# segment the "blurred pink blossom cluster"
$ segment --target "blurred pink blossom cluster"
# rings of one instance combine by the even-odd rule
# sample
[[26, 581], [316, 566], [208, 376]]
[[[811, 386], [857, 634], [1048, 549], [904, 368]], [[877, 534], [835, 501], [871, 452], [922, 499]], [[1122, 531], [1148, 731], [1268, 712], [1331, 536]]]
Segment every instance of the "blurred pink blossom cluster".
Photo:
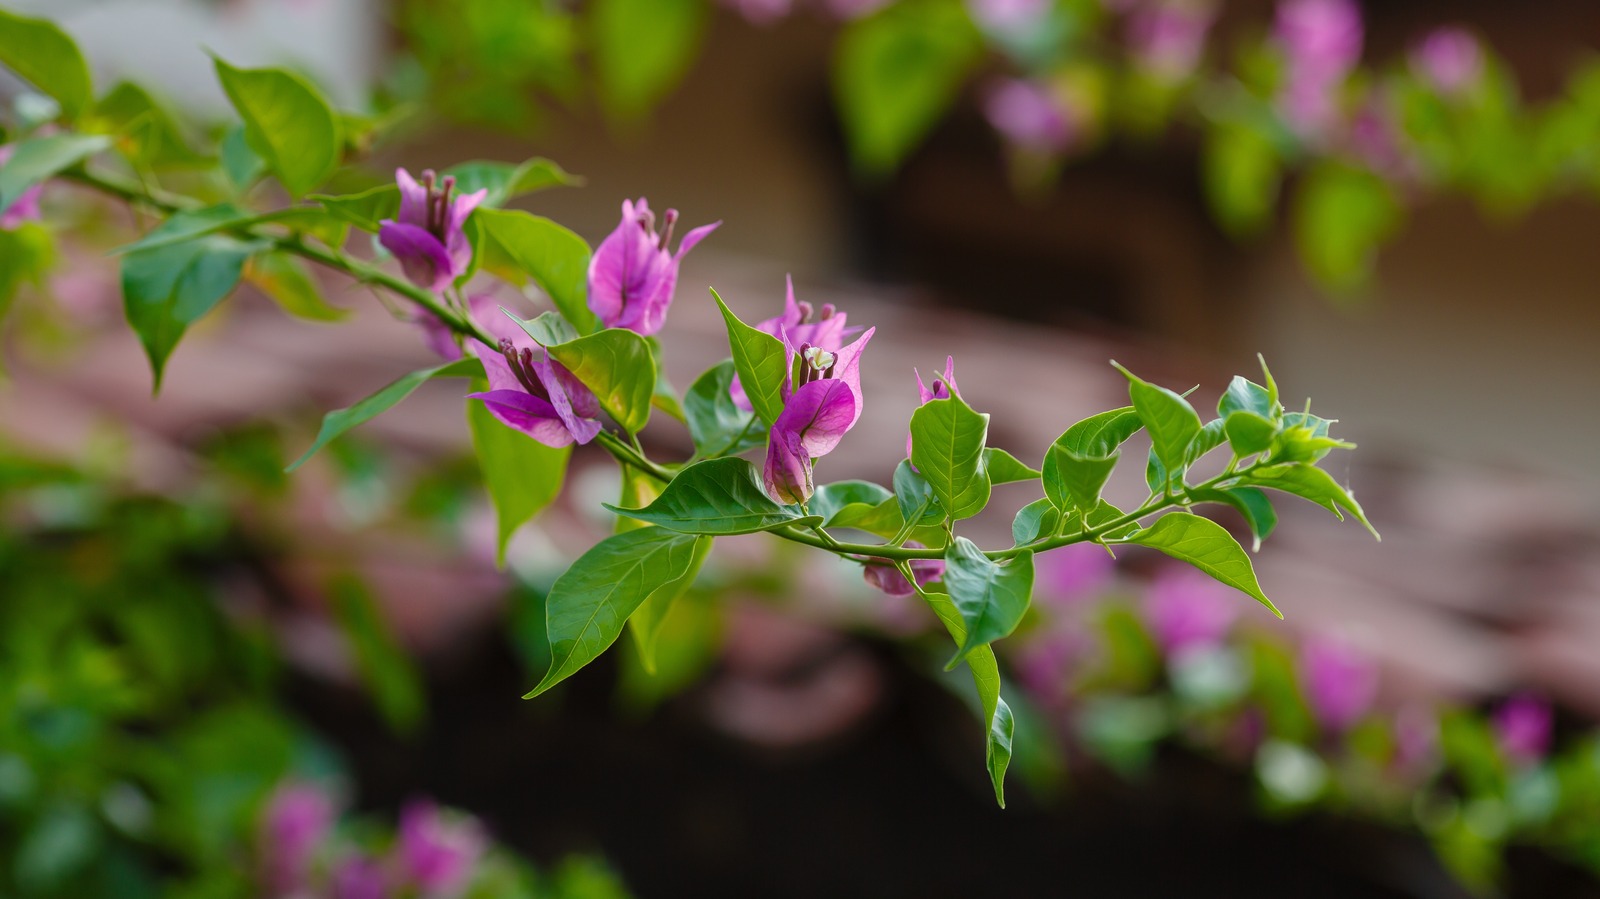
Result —
[[1364, 37], [1364, 27], [1360, 9], [1353, 0], [1285, 0], [1278, 6], [1273, 33], [1273, 40], [1281, 55], [1283, 75], [1276, 106], [1286, 122], [1302, 139], [1312, 143], [1323, 143], [1333, 135], [1341, 123], [1342, 111], [1340, 93], [1348, 76], [1360, 59]]
[[386, 852], [378, 853], [342, 840], [337, 832], [338, 808], [332, 797], [323, 788], [303, 782], [286, 782], [275, 791], [262, 814], [258, 834], [259, 875], [264, 896], [301, 899], [386, 899], [404, 896], [443, 899], [460, 896], [468, 889], [490, 844], [485, 830], [475, 818], [446, 810], [427, 800], [413, 800], [402, 809], [395, 838]]

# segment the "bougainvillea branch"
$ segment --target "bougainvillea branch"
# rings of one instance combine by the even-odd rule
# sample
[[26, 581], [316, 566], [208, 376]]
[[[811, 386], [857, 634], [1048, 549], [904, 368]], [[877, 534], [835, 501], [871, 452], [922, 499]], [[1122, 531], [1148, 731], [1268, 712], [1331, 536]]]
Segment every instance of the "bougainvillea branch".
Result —
[[[983, 704], [988, 769], [1001, 804], [1013, 726], [991, 644], [1014, 633], [1031, 606], [1035, 556], [1076, 543], [1150, 547], [1188, 564], [1278, 613], [1257, 580], [1249, 555], [1224, 527], [1192, 512], [1203, 503], [1233, 508], [1258, 547], [1277, 524], [1267, 490], [1295, 495], [1367, 524], [1360, 506], [1317, 462], [1349, 444], [1329, 436], [1330, 420], [1286, 409], [1263, 362], [1261, 384], [1237, 376], [1205, 419], [1181, 394], [1127, 372], [1129, 404], [1072, 424], [1030, 464], [988, 442], [989, 420], [956, 388], [953, 359], [931, 388], [919, 375], [904, 458], [886, 484], [818, 478], [867, 405], [858, 367], [876, 329], [847, 326], [846, 312], [799, 301], [790, 283], [780, 314], [749, 326], [712, 290], [727, 331], [729, 357], [712, 363], [681, 397], [663, 379], [657, 334], [674, 304], [680, 261], [716, 224], [691, 229], [673, 250], [674, 210], [657, 222], [646, 200], [624, 201], [622, 221], [597, 250], [555, 221], [503, 206], [518, 195], [574, 180], [548, 160], [465, 163], [415, 178], [403, 169], [362, 193], [314, 194], [345, 166], [346, 123], [313, 86], [284, 69], [215, 68], [240, 120], [213, 149], [214, 171], [184, 195], [155, 187], [163, 159], [146, 139], [154, 111], [127, 120], [98, 104], [72, 41], [47, 21], [10, 18], [0, 33], [0, 59], [55, 100], [60, 114], [22, 126], [0, 171], [0, 214], [13, 210], [11, 226], [37, 228], [39, 191], [57, 177], [101, 192], [158, 218], [154, 227], [120, 251], [124, 309], [151, 362], [156, 384], [187, 328], [230, 295], [248, 271], [291, 272], [303, 261], [317, 263], [415, 307], [419, 338], [444, 358], [325, 418], [317, 438], [292, 470], [340, 435], [395, 407], [430, 378], [466, 378], [463, 402], [486, 484], [499, 516], [500, 544], [559, 493], [572, 445], [597, 442], [623, 469], [616, 533], [584, 552], [552, 586], [545, 604], [551, 666], [529, 696], [549, 690], [596, 658], [632, 625], [642, 652], [651, 653], [661, 615], [691, 583], [718, 536], [766, 532], [861, 565], [865, 580], [888, 593], [921, 596], [944, 624], [955, 646], [948, 667], [969, 666]], [[1014, 516], [1011, 546], [982, 548], [961, 532], [1005, 482], [1034, 486], [1039, 496]], [[1126, 512], [1101, 494], [1132, 437], [1146, 433], [1146, 501]], [[658, 411], [683, 423], [696, 446], [691, 458], [669, 463], [648, 458], [639, 436]], [[496, 282], [538, 289], [551, 309], [524, 319], [490, 299]], [[362, 262], [344, 251], [353, 230], [364, 231], [388, 258]], [[286, 194], [293, 200], [277, 208], [256, 208], [250, 198]], [[1197, 467], [1215, 450], [1227, 460], [1207, 477]], [[113, 165], [141, 173], [138, 181], [104, 172]], [[254, 190], [270, 177], [280, 190]]]

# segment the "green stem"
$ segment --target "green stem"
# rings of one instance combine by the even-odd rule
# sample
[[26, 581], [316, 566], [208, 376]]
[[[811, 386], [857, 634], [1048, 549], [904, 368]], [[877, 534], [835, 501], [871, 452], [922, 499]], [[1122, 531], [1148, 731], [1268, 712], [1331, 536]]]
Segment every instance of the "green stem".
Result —
[[[498, 343], [474, 322], [450, 309], [433, 293], [375, 267], [354, 261], [344, 254], [311, 245], [296, 235], [286, 237], [259, 232], [252, 224], [220, 229], [246, 239], [269, 241], [273, 247], [342, 272], [362, 283], [380, 286], [428, 310], [454, 331], [493, 347]], [[168, 215], [200, 208], [201, 204], [193, 198], [156, 189], [146, 190], [143, 185], [110, 175], [91, 172], [85, 168], [63, 173], [61, 177], [137, 205], [153, 208]]]

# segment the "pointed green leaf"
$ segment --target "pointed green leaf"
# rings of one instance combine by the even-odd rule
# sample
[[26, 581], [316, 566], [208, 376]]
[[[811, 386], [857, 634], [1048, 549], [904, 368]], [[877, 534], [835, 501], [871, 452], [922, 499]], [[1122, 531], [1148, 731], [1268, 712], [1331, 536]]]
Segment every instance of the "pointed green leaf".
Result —
[[893, 486], [898, 506], [903, 520], [920, 525], [930, 525], [943, 521], [943, 509], [930, 484], [912, 465], [909, 460], [901, 460], [893, 475]]
[[110, 147], [111, 139], [101, 136], [89, 136], [69, 134], [58, 134], [50, 136], [31, 138], [17, 143], [10, 158], [0, 169], [0, 209], [8, 208], [28, 189]]
[[298, 75], [280, 68], [238, 69], [216, 57], [215, 68], [223, 89], [243, 122], [248, 145], [278, 177], [290, 194], [298, 198], [324, 181], [339, 166], [342, 141], [340, 122], [322, 93]]
[[683, 577], [693, 563], [698, 541], [696, 537], [658, 527], [633, 530], [607, 538], [586, 552], [554, 583], [546, 600], [546, 623], [552, 658], [550, 671], [524, 698], [536, 697], [598, 657], [620, 634], [625, 622], [655, 591]]
[[333, 322], [348, 318], [349, 311], [329, 304], [323, 297], [320, 288], [304, 264], [294, 257], [282, 252], [267, 252], [253, 257], [245, 272], [245, 280], [258, 287], [290, 315], [310, 321]]
[[990, 496], [990, 482], [982, 464], [989, 421], [989, 415], [977, 413], [957, 395], [923, 403], [911, 417], [912, 452], [911, 461], [926, 480], [953, 521], [977, 515], [986, 505]]
[[356, 194], [342, 195], [312, 194], [306, 198], [321, 204], [330, 214], [370, 233], [377, 233], [382, 220], [395, 218], [398, 213], [400, 195], [396, 184], [384, 184]]
[[95, 104], [94, 118], [117, 133], [117, 147], [140, 168], [157, 168], [200, 165], [214, 162], [193, 150], [170, 113], [142, 87], [131, 82], [120, 82]]
[[684, 399], [684, 409], [688, 427], [698, 454], [706, 459], [734, 455], [762, 443], [767, 436], [753, 412], [742, 410], [734, 402], [730, 388], [737, 372], [733, 360], [728, 359], [708, 370], [695, 380]]
[[1041, 472], [1032, 468], [1019, 460], [1005, 450], [995, 447], [987, 447], [984, 451], [984, 469], [988, 474], [991, 484], [995, 485], [1028, 481], [1041, 478]]
[[975, 544], [963, 537], [957, 537], [946, 549], [944, 584], [966, 628], [966, 638], [946, 668], [953, 668], [974, 649], [1009, 635], [1021, 621], [1030, 603], [1034, 572], [1032, 552], [1024, 551], [1005, 563], [991, 561]]
[[1201, 430], [1202, 424], [1198, 415], [1188, 401], [1174, 391], [1145, 382], [1121, 366], [1117, 366], [1129, 380], [1133, 406], [1151, 439], [1153, 452], [1171, 479], [1176, 482], [1187, 468], [1189, 446]]
[[1127, 406], [1097, 414], [1072, 425], [1054, 443], [1080, 456], [1109, 456], [1143, 426], [1133, 406]]
[[712, 546], [714, 537], [708, 536], [695, 537], [692, 560], [683, 575], [653, 591], [627, 621], [642, 663], [647, 672], [654, 675], [656, 671], [656, 657], [655, 648], [661, 627], [674, 602], [692, 586]]
[[1034, 501], [1023, 507], [1014, 518], [1012, 526], [1014, 545], [1023, 546], [1033, 543], [1043, 537], [1053, 536], [1059, 529], [1060, 521], [1060, 513], [1048, 497]]
[[1378, 539], [1382, 539], [1349, 491], [1340, 485], [1326, 471], [1304, 463], [1294, 463], [1253, 468], [1243, 480], [1246, 484], [1283, 491], [1325, 507], [1343, 521], [1341, 509], [1348, 512]]
[[822, 519], [825, 526], [843, 509], [852, 505], [862, 505], [874, 508], [893, 499], [893, 494], [881, 485], [867, 481], [852, 480], [826, 484], [817, 488], [807, 506], [810, 513]]
[[454, 165], [444, 171], [443, 176], [456, 178], [456, 194], [469, 194], [483, 188], [487, 193], [482, 205], [491, 208], [498, 208], [515, 197], [552, 187], [582, 184], [582, 179], [567, 173], [559, 164], [536, 156], [516, 165], [507, 162], [475, 160]]
[[[128, 254], [122, 258], [121, 277], [126, 317], [142, 343], [151, 363], [155, 390], [159, 390], [165, 362], [188, 327], [208, 312], [236, 287], [247, 259], [265, 245], [214, 235], [156, 249]], [[177, 213], [155, 232], [189, 227], [188, 213]]]
[[325, 416], [317, 437], [310, 448], [285, 470], [293, 471], [302, 465], [326, 444], [346, 432], [395, 406], [428, 380], [437, 377], [483, 377], [482, 365], [476, 358], [466, 358], [431, 368], [411, 372], [364, 399], [349, 407], [331, 412]]
[[[991, 646], [981, 645], [967, 655], [965, 660], [973, 676], [983, 710], [986, 733], [986, 765], [999, 807], [1004, 808], [1004, 778], [1011, 756], [1014, 721], [1009, 708], [1000, 697], [1001, 680], [995, 655]], [[946, 628], [958, 646], [967, 643], [968, 628], [961, 614], [949, 595], [936, 589], [940, 586], [936, 584], [927, 589], [919, 587], [918, 591]]]
[[1218, 414], [1223, 420], [1233, 413], [1239, 411], [1247, 411], [1269, 420], [1273, 420], [1282, 412], [1275, 399], [1266, 388], [1256, 384], [1241, 376], [1234, 376], [1218, 404]]
[[[534, 281], [550, 298], [562, 315], [583, 335], [600, 329], [600, 321], [587, 306], [587, 275], [591, 250], [584, 240], [572, 231], [548, 219], [522, 211], [479, 208], [472, 216], [480, 232], [478, 251], [498, 255]], [[500, 275], [486, 259], [483, 267]]]
[[1236, 589], [1257, 600], [1279, 618], [1283, 616], [1261, 590], [1248, 555], [1227, 531], [1213, 522], [1193, 514], [1175, 513], [1160, 518], [1150, 527], [1139, 531], [1121, 541], [1150, 547], [1190, 564], [1221, 582]]
[[684, 533], [717, 535], [749, 533], [793, 525], [821, 524], [821, 518], [804, 516], [796, 506], [781, 506], [765, 495], [759, 470], [747, 460], [730, 457], [699, 462], [682, 469], [650, 505], [642, 509], [631, 510], [606, 506], [619, 514]]
[[1227, 504], [1237, 510], [1245, 520], [1253, 536], [1253, 551], [1259, 551], [1262, 541], [1266, 539], [1276, 527], [1277, 515], [1269, 500], [1261, 490], [1253, 487], [1234, 487], [1225, 489], [1191, 490], [1188, 495], [1193, 502], [1217, 502]]
[[1270, 420], [1254, 412], [1246, 410], [1239, 410], [1227, 415], [1225, 422], [1225, 432], [1234, 455], [1241, 458], [1263, 452], [1271, 447], [1278, 432], [1277, 426]]
[[24, 17], [0, 8], [0, 61], [43, 92], [56, 99], [68, 120], [76, 119], [93, 101], [93, 88], [88, 65], [74, 40], [55, 24], [45, 19]]
[[220, 159], [223, 171], [234, 188], [235, 194], [241, 194], [249, 190], [267, 171], [266, 161], [249, 145], [245, 127], [242, 123], [227, 131], [220, 144]]
[[[517, 529], [545, 509], [560, 494], [572, 447], [549, 447], [521, 432], [503, 425], [482, 402], [468, 402], [466, 406], [469, 429], [486, 490], [495, 509], [497, 525], [496, 555], [497, 565], [504, 566], [506, 545]], [[473, 392], [487, 389], [487, 384], [479, 382]]]
[[1044, 489], [1049, 500], [1063, 513], [1092, 510], [1099, 501], [1100, 495], [1121, 454], [1114, 453], [1107, 457], [1081, 456], [1058, 444], [1053, 444], [1048, 451], [1044, 481]]
[[545, 312], [531, 320], [523, 320], [501, 307], [500, 312], [514, 320], [538, 345], [546, 347], [569, 342], [577, 339], [579, 335], [569, 322], [554, 312]]
[[756, 414], [766, 423], [774, 422], [783, 409], [782, 389], [788, 378], [787, 354], [781, 341], [744, 323], [731, 311], [713, 287], [711, 293], [721, 312], [725, 323], [732, 357], [742, 387]]
[[595, 394], [602, 408], [629, 433], [637, 433], [648, 423], [656, 380], [656, 365], [648, 343], [637, 332], [612, 327], [568, 342], [547, 347], [548, 354], [558, 361]]

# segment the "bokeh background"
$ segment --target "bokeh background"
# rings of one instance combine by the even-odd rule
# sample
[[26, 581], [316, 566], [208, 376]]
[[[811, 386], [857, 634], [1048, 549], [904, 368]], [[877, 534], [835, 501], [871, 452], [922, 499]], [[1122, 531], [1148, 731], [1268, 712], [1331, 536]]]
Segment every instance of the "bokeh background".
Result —
[[[1600, 18], [1588, 2], [1369, 2], [1360, 6], [1352, 110], [1416, 67], [1416, 47], [1442, 25], [1467, 26], [1507, 111], [1475, 94], [1459, 102], [1499, 124], [1449, 132], [1466, 165], [1446, 173], [1424, 150], [1445, 126], [1398, 117], [1391, 137], [1409, 168], [1387, 169], [1336, 138], [1273, 125], [1272, 194], [1245, 228], [1216, 161], [1232, 90], [1283, 37], [1273, 2], [760, 3], [580, 4], [509, 0], [10, 0], [6, 9], [55, 19], [82, 44], [101, 82], [136, 79], [199, 127], [231, 119], [204, 49], [242, 65], [291, 64], [344, 105], [404, 121], [369, 153], [373, 184], [393, 169], [546, 155], [587, 181], [519, 202], [598, 242], [628, 196], [723, 226], [686, 261], [664, 340], [667, 372], [680, 387], [727, 352], [708, 284], [747, 319], [771, 315], [791, 274], [800, 297], [880, 329], [862, 372], [871, 409], [825, 477], [886, 480], [901, 455], [916, 382], [953, 354], [964, 398], [995, 418], [990, 442], [1034, 462], [1066, 423], [1125, 402], [1117, 360], [1207, 406], [1263, 353], [1293, 409], [1308, 399], [1361, 449], [1328, 466], [1361, 499], [1384, 541], [1311, 505], [1291, 506], [1254, 562], [1286, 622], [1138, 554], [1063, 553], [1043, 575], [1035, 612], [1003, 656], [1020, 728], [1007, 810], [994, 807], [969, 696], [941, 673], [937, 623], [921, 609], [871, 592], [854, 568], [754, 537], [728, 539], [668, 624], [659, 672], [646, 674], [626, 641], [550, 696], [520, 699], [544, 670], [542, 590], [613, 522], [599, 507], [619, 489], [602, 453], [579, 451], [562, 499], [516, 536], [502, 572], [455, 385], [431, 384], [291, 477], [281, 470], [309, 442], [321, 415], [430, 360], [414, 329], [357, 286], [326, 280], [339, 323], [305, 323], [248, 289], [198, 326], [173, 358], [159, 397], [121, 312], [113, 247], [130, 239], [130, 215], [62, 184], [47, 188], [59, 265], [8, 312], [0, 413], [0, 896], [369, 895], [318, 877], [356, 865], [460, 869], [417, 895], [1013, 895], [1600, 896], [1600, 476], [1595, 468], [1600, 211], [1591, 170], [1510, 188], [1561, 110], [1583, 119]], [[850, 104], [883, 116], [928, 77], [916, 67], [875, 87], [840, 76], [842, 49], [866, 27], [900, 16], [975, 35], [979, 48], [933, 116], [887, 162], [874, 159]], [[1155, 5], [1204, 16], [1201, 57], [1149, 101], [1129, 21]], [[1367, 196], [1308, 199], [1326, 160], [1383, 178], [1382, 215], [1363, 217]], [[1068, 29], [1041, 50], [985, 29], [982, 7], [1031, 9]], [[1054, 107], [1010, 131], [994, 97], [1021, 77], [1048, 86]], [[1004, 487], [976, 530], [1003, 546], [1012, 512], [1033, 497]], [[684, 430], [666, 423], [644, 435], [664, 459], [692, 450]], [[1329, 268], [1320, 242], [1358, 244], [1355, 265]], [[678, 62], [629, 74], [656, 44], [676, 48]], [[1137, 501], [1140, 473], [1126, 470], [1109, 495]], [[18, 101], [26, 86], [0, 72], [0, 95]]]

